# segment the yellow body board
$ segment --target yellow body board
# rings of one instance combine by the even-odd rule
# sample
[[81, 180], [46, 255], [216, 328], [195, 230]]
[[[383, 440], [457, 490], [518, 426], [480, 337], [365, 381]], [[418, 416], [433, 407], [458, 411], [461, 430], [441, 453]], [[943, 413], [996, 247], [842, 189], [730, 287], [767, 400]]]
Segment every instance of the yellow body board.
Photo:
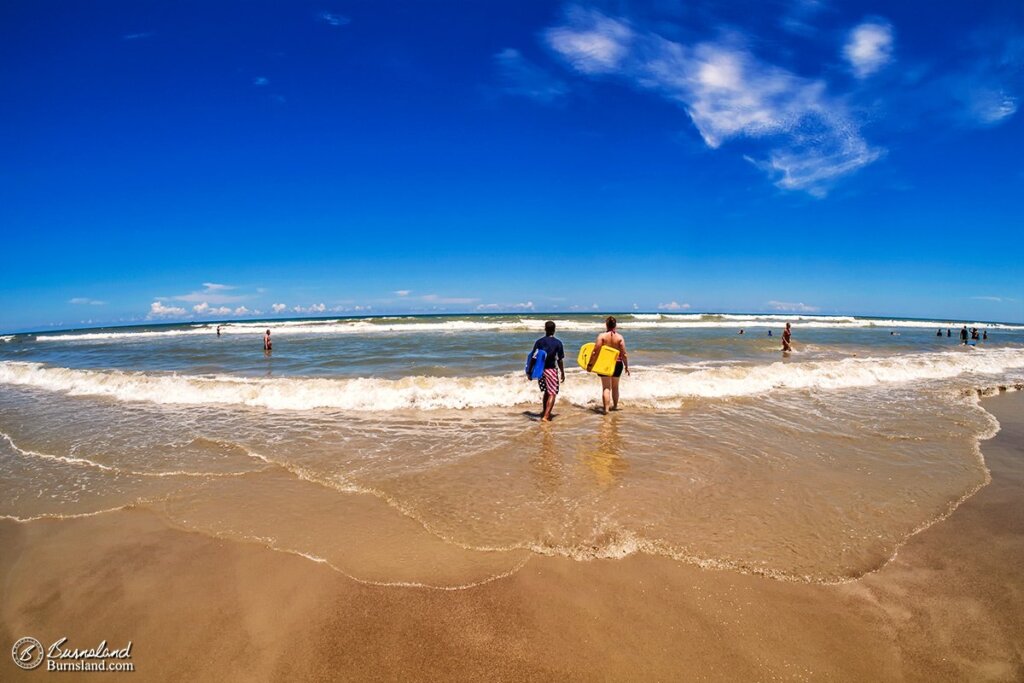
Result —
[[[613, 376], [616, 364], [619, 355], [619, 351], [609, 346], [603, 346], [592, 370], [596, 374], [606, 376]], [[590, 359], [595, 347], [595, 343], [587, 343], [582, 346], [578, 355], [578, 363], [581, 368], [586, 369], [590, 361]]]

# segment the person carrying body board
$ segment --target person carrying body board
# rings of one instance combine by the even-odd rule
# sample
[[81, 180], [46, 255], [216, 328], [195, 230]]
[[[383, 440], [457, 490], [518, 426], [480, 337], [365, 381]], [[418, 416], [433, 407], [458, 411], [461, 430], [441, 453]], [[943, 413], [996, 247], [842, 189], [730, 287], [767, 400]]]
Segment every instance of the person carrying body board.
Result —
[[[556, 324], [552, 321], [546, 321], [545, 326], [545, 336], [536, 341], [527, 364], [527, 375], [538, 380], [539, 386], [542, 393], [542, 421], [550, 421], [552, 412], [560, 386], [560, 381], [565, 382], [564, 359], [564, 348], [562, 342], [555, 337]], [[543, 362], [543, 371], [530, 363]]]
[[598, 336], [586, 368], [588, 372], [592, 371], [601, 354], [601, 349], [606, 346], [610, 347], [618, 351], [618, 357], [616, 361], [614, 370], [610, 376], [601, 376], [603, 409], [605, 414], [612, 410], [617, 410], [619, 398], [619, 381], [624, 370], [627, 375], [630, 374], [624, 337], [617, 330], [617, 321], [612, 315], [606, 319], [606, 331]]

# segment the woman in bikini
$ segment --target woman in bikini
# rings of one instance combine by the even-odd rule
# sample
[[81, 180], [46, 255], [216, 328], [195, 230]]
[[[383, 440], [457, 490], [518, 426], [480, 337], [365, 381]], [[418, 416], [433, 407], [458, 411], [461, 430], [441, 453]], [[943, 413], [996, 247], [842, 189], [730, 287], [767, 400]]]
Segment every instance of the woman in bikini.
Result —
[[591, 370], [598, 357], [602, 347], [609, 346], [620, 351], [612, 377], [601, 376], [603, 409], [605, 414], [612, 410], [617, 410], [619, 395], [619, 381], [624, 370], [627, 375], [630, 374], [624, 337], [616, 331], [617, 321], [612, 315], [606, 319], [606, 331], [597, 337], [587, 370]]

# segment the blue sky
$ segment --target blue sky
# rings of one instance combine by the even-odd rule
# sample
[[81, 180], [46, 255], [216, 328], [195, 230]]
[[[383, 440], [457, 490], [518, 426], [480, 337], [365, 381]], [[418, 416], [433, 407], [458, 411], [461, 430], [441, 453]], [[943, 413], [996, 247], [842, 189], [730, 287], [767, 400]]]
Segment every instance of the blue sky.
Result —
[[1024, 123], [1024, 6], [1018, 1], [969, 3], [780, 1], [693, 3], [289, 2], [60, 2], [10, 0], [0, 5], [0, 202], [5, 275], [0, 283], [0, 331], [95, 324], [294, 315], [507, 310], [659, 310], [788, 311], [1024, 321]]

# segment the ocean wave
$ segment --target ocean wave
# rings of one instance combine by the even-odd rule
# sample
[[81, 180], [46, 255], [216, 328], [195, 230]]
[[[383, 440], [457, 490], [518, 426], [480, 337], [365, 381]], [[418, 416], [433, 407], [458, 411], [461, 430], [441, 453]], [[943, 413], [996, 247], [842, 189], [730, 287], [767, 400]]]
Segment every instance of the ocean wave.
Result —
[[[269, 328], [274, 335], [362, 335], [406, 333], [433, 334], [477, 332], [511, 333], [540, 332], [546, 320], [538, 318], [523, 318], [510, 320], [470, 319], [426, 321], [417, 318], [395, 317], [346, 320], [338, 319], [228, 323], [220, 324], [222, 335], [257, 335]], [[623, 329], [650, 329], [779, 328], [789, 321], [799, 328], [832, 329], [881, 328], [935, 329], [966, 326], [999, 330], [1024, 330], [1024, 325], [996, 323], [861, 318], [846, 316], [703, 314], [629, 314], [633, 320], [624, 321]], [[35, 335], [37, 342], [80, 341], [84, 342], [125, 341], [188, 336], [211, 336], [216, 334], [217, 323], [201, 324], [163, 330], [147, 330], [89, 331]], [[604, 328], [601, 320], [556, 319], [556, 324], [560, 332], [600, 332]], [[14, 337], [5, 337], [0, 339], [10, 341]]]
[[[413, 376], [399, 379], [357, 378], [247, 378], [227, 376], [202, 376], [62, 368], [27, 362], [0, 361], [0, 383], [31, 387], [77, 396], [100, 396], [122, 401], [188, 405], [234, 405], [283, 410], [333, 409], [357, 411], [424, 410], [509, 407], [536, 402], [536, 385], [517, 373], [498, 376], [452, 377]], [[657, 366], [635, 368], [622, 393], [632, 405], [660, 408], [678, 407], [688, 399], [752, 396], [780, 390], [807, 389], [829, 390], [926, 380], [949, 379], [965, 374], [999, 375], [1024, 368], [1024, 348], [906, 354], [881, 358], [864, 358], [761, 364], [731, 364], [717, 367]], [[577, 405], [589, 405], [595, 398], [594, 380], [573, 368], [560, 396]]]

